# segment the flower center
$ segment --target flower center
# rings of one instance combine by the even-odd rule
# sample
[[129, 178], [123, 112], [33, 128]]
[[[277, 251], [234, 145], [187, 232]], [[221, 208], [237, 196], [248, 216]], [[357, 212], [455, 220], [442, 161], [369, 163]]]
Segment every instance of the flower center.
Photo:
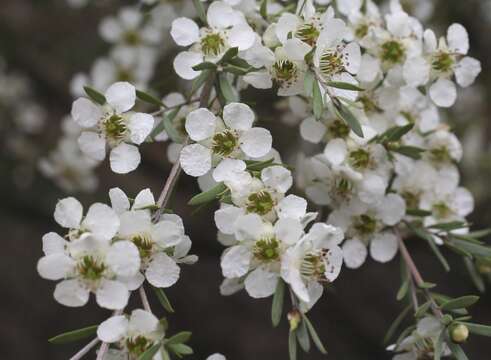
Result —
[[372, 114], [378, 112], [383, 112], [374, 100], [368, 96], [360, 96], [359, 100], [363, 106], [364, 110], [367, 114]]
[[300, 267], [300, 271], [301, 275], [308, 279], [314, 279], [318, 281], [328, 281], [325, 277], [326, 266], [324, 258], [324, 251], [315, 251], [317, 252], [312, 252], [305, 255], [302, 262]]
[[406, 203], [407, 208], [413, 209], [417, 209], [419, 207], [420, 197], [419, 195], [409, 191], [404, 191], [401, 195], [404, 199]]
[[279, 60], [273, 64], [273, 71], [275, 80], [281, 85], [286, 84], [291, 84], [296, 79], [298, 70], [296, 65], [290, 60], [282, 59], [284, 60]]
[[328, 128], [328, 131], [336, 138], [345, 138], [349, 135], [350, 131], [350, 127], [344, 122], [340, 120], [337, 119], [331, 123]]
[[228, 156], [236, 149], [238, 145], [238, 141], [237, 136], [232, 130], [226, 130], [221, 132], [214, 135], [212, 141], [212, 150], [215, 154], [223, 156]]
[[264, 190], [249, 195], [248, 200], [246, 207], [248, 212], [252, 213], [256, 213], [260, 215], [265, 215], [272, 210], [274, 206], [274, 202], [272, 197], [270, 193]]
[[364, 214], [358, 217], [355, 221], [355, 223], [354, 227], [357, 231], [359, 233], [363, 235], [369, 235], [375, 232], [377, 227], [377, 223], [375, 219], [368, 215]]
[[217, 33], [209, 33], [201, 39], [201, 48], [204, 54], [208, 56], [217, 56], [222, 53], [225, 47], [225, 42], [221, 35]]
[[348, 179], [342, 178], [336, 182], [336, 190], [337, 194], [341, 196], [341, 197], [345, 197], [350, 194], [352, 190], [352, 185], [351, 183]]
[[102, 126], [105, 134], [107, 138], [117, 143], [121, 141], [127, 135], [128, 129], [122, 116], [114, 114], [107, 117], [103, 122]]
[[299, 26], [296, 31], [295, 36], [299, 39], [308, 44], [312, 46], [314, 46], [316, 42], [320, 32], [319, 31], [312, 23], [306, 23]]
[[128, 338], [126, 341], [126, 346], [128, 350], [131, 354], [136, 355], [138, 356], [142, 354], [147, 350], [153, 345], [153, 342], [143, 336], [139, 336], [132, 338]]
[[140, 254], [141, 258], [149, 258], [152, 253], [153, 243], [152, 238], [147, 234], [144, 233], [133, 236], [132, 241], [138, 249]]
[[448, 53], [444, 52], [440, 52], [434, 56], [432, 64], [433, 69], [439, 72], [445, 73], [450, 72], [454, 64], [454, 60], [452, 56]]
[[446, 204], [443, 202], [438, 202], [440, 203], [433, 204], [432, 208], [433, 212], [437, 218], [446, 218], [452, 215], [453, 213], [452, 209]]
[[369, 166], [370, 162], [370, 153], [363, 149], [359, 149], [354, 151], [350, 152], [349, 157], [349, 161], [352, 166], [357, 169], [365, 169]]
[[358, 38], [363, 38], [368, 34], [369, 28], [368, 24], [361, 24], [355, 28], [355, 36]]
[[382, 59], [387, 62], [395, 64], [402, 62], [405, 56], [405, 49], [403, 45], [399, 42], [395, 40], [391, 40], [382, 44]]
[[337, 51], [329, 49], [322, 54], [320, 59], [319, 68], [322, 74], [326, 77], [332, 77], [332, 76], [342, 72], [345, 70], [342, 54]]
[[78, 272], [84, 279], [93, 281], [102, 278], [103, 274], [106, 269], [106, 267], [104, 263], [94, 258], [93, 256], [88, 255], [84, 256], [77, 266]]
[[451, 160], [451, 158], [447, 148], [444, 146], [440, 146], [442, 147], [435, 148], [430, 151], [431, 156], [434, 161], [439, 162], [446, 162], [450, 160]]
[[140, 42], [140, 37], [137, 31], [129, 31], [124, 34], [124, 42], [129, 45], [134, 46], [138, 45]]
[[279, 259], [280, 255], [280, 242], [274, 237], [267, 237], [256, 241], [256, 242], [253, 248], [253, 254], [256, 259], [263, 262], [270, 262]]
[[133, 74], [128, 70], [121, 67], [117, 69], [117, 79], [120, 81], [132, 82], [133, 80]]

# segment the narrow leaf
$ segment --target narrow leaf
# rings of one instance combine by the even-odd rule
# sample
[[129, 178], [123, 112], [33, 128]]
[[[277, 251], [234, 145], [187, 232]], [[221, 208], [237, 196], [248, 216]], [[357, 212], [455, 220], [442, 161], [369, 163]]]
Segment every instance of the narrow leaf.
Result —
[[155, 287], [152, 287], [160, 303], [165, 310], [170, 313], [174, 313], [174, 310], [170, 302], [163, 289]]
[[399, 290], [398, 291], [396, 298], [399, 302], [400, 301], [407, 295], [409, 287], [409, 276], [407, 276], [404, 280]]
[[337, 116], [346, 122], [350, 127], [356, 135], [363, 138], [364, 136], [362, 128], [358, 120], [349, 109], [349, 108], [345, 106], [345, 105], [338, 101], [335, 101], [334, 104]]
[[199, 76], [195, 79], [193, 81], [189, 98], [197, 92], [201, 87], [209, 78], [210, 76], [214, 76], [215, 72], [211, 70], [203, 70]]
[[219, 78], [218, 87], [219, 92], [223, 99], [227, 104], [230, 103], [235, 102], [237, 101], [237, 97], [226, 75], [224, 74], [220, 74]]
[[312, 94], [313, 98], [313, 109], [314, 115], [316, 119], [320, 119], [322, 115], [324, 109], [324, 105], [321, 92], [319, 86], [318, 82], [315, 80], [313, 82]]
[[303, 351], [307, 353], [310, 351], [310, 339], [309, 335], [305, 321], [302, 320], [300, 323], [296, 333], [298, 341]]
[[447, 261], [436, 245], [431, 234], [425, 231], [424, 229], [417, 227], [410, 223], [407, 223], [407, 225], [412, 232], [417, 236], [427, 242], [431, 249], [442, 265], [447, 272], [451, 269]]
[[285, 287], [283, 280], [279, 279], [277, 284], [272, 303], [272, 308], [271, 313], [272, 323], [274, 327], [277, 327], [281, 320], [281, 318], [283, 311], [283, 310]]
[[139, 356], [138, 360], [152, 360], [153, 358], [157, 353], [161, 347], [161, 343], [160, 342], [156, 344], [155, 344], [148, 349], [141, 355]]
[[238, 47], [235, 47], [228, 49], [224, 55], [222, 57], [218, 63], [220, 64], [224, 64], [227, 63], [238, 55]]
[[312, 339], [312, 340], [318, 349], [322, 354], [327, 354], [327, 351], [321, 341], [315, 329], [310, 321], [304, 313], [302, 317], [302, 318], [305, 322], [308, 330]]
[[268, 0], [262, 0], [260, 7], [260, 14], [263, 19], [267, 20], [267, 12]]
[[181, 344], [172, 344], [168, 346], [169, 350], [170, 350], [180, 357], [179, 355], [190, 355], [194, 353], [192, 349], [192, 348], [185, 344], [179, 343]]
[[211, 62], [203, 62], [201, 63], [196, 65], [191, 68], [196, 71], [207, 70], [213, 70], [217, 68], [216, 64], [215, 64]]
[[78, 341], [94, 335], [97, 331], [98, 325], [91, 326], [75, 330], [60, 334], [49, 339], [48, 341], [53, 344], [63, 344]]
[[227, 190], [226, 184], [220, 183], [216, 185], [216, 186], [209, 190], [205, 192], [203, 192], [193, 197], [188, 203], [188, 205], [190, 205], [194, 206], [204, 204], [213, 201], [218, 198], [221, 194]]
[[448, 341], [447, 344], [453, 354], [457, 360], [469, 360], [468, 358], [460, 346], [456, 344], [451, 341]]
[[418, 307], [417, 311], [415, 312], [415, 316], [416, 318], [420, 318], [424, 316], [426, 314], [429, 309], [431, 305], [431, 301], [427, 301], [427, 302]]
[[405, 156], [416, 160], [421, 159], [421, 154], [427, 150], [420, 148], [412, 146], [401, 146], [394, 149], [392, 150], [395, 152]]
[[455, 222], [441, 223], [432, 225], [427, 228], [449, 231], [455, 230], [458, 229], [467, 228], [470, 226], [466, 223], [461, 221], [453, 221]]
[[312, 96], [313, 84], [315, 80], [316, 82], [314, 75], [311, 73], [313, 72], [307, 72], [304, 77], [304, 90], [307, 96]]
[[483, 279], [481, 275], [476, 269], [474, 264], [471, 259], [465, 258], [463, 260], [467, 270], [471, 278], [471, 279], [476, 287], [481, 293], [485, 293], [485, 284]]
[[84, 86], [84, 90], [88, 97], [97, 103], [101, 105], [103, 105], [106, 103], [106, 99], [105, 96], [96, 90], [89, 86]]
[[198, 16], [203, 23], [206, 24], [207, 24], [207, 19], [203, 3], [201, 0], [193, 0], [194, 5]]
[[470, 253], [475, 256], [486, 257], [491, 257], [491, 247], [489, 247], [469, 242], [470, 241], [459, 240], [457, 239], [453, 239], [451, 244], [466, 251]]
[[163, 125], [165, 130], [167, 134], [171, 139], [172, 141], [177, 143], [182, 144], [185, 140], [182, 135], [178, 131], [175, 126], [173, 122], [173, 120], [179, 111], [179, 107], [172, 112], [168, 114], [164, 112], [163, 119]]
[[329, 81], [326, 84], [327, 86], [344, 90], [355, 91], [364, 91], [364, 89], [359, 87], [353, 84], [345, 82]]
[[384, 338], [384, 344], [388, 344], [401, 324], [402, 322], [407, 316], [411, 310], [412, 309], [412, 305], [410, 304], [401, 312], [393, 322], [389, 329], [388, 330]]
[[191, 338], [192, 333], [188, 331], [183, 331], [171, 337], [165, 341], [165, 344], [168, 345], [174, 344], [185, 343]]
[[484, 336], [491, 337], [491, 326], [479, 324], [464, 322], [460, 323], [468, 327], [469, 331], [474, 334]]
[[410, 209], [406, 209], [406, 214], [412, 216], [420, 217], [424, 217], [432, 215], [433, 214], [429, 211], [419, 209], [415, 209], [409, 208]]
[[158, 106], [159, 107], [164, 107], [165, 105], [157, 98], [147, 93], [140, 90], [136, 90], [136, 95], [138, 99], [147, 103]]
[[466, 308], [473, 305], [474, 304], [479, 300], [479, 296], [469, 295], [470, 296], [465, 296], [453, 299], [446, 302], [442, 304], [441, 308], [448, 311], [450, 310]]
[[443, 352], [443, 347], [445, 336], [446, 331], [445, 330], [441, 332], [435, 344], [434, 351], [434, 360], [440, 360]]
[[289, 338], [288, 342], [289, 346], [289, 356], [290, 360], [296, 360], [297, 358], [297, 343], [296, 338], [295, 331], [290, 331], [289, 334]]

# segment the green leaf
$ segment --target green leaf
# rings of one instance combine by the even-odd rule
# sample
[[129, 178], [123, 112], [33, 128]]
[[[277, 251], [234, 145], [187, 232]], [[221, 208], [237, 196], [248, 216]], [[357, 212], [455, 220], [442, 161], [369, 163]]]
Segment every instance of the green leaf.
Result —
[[470, 226], [466, 223], [461, 221], [453, 221], [455, 222], [441, 223], [435, 224], [428, 227], [429, 228], [433, 229], [437, 229], [446, 231], [450, 231], [458, 229], [467, 228]]
[[314, 79], [312, 86], [313, 105], [313, 109], [314, 115], [316, 119], [320, 119], [322, 115], [324, 109], [324, 105], [322, 95], [319, 86], [318, 82]]
[[155, 344], [148, 349], [141, 355], [139, 356], [138, 360], [152, 360], [153, 358], [157, 353], [160, 349], [162, 344], [160, 342]]
[[427, 301], [427, 302], [418, 307], [417, 311], [415, 312], [415, 316], [416, 318], [420, 318], [424, 316], [428, 311], [431, 305], [431, 301]]
[[406, 277], [402, 283], [400, 288], [398, 291], [396, 298], [399, 302], [400, 301], [406, 296], [408, 292], [410, 280], [408, 275]]
[[441, 332], [435, 344], [434, 351], [434, 360], [440, 360], [443, 352], [443, 346], [445, 338], [446, 331], [445, 330]]
[[193, 197], [188, 203], [188, 205], [190, 205], [194, 206], [204, 204], [213, 201], [218, 198], [221, 194], [228, 190], [227, 186], [222, 183], [220, 183], [216, 185], [216, 186], [209, 190], [201, 193]]
[[312, 92], [314, 84], [313, 84], [316, 80], [312, 72], [307, 72], [304, 77], [304, 90], [306, 95], [308, 96], [312, 96]]
[[470, 253], [475, 256], [484, 257], [491, 257], [491, 247], [489, 247], [469, 242], [470, 241], [460, 240], [453, 238], [451, 244], [461, 249]]
[[318, 349], [322, 354], [327, 354], [327, 351], [321, 341], [315, 329], [310, 321], [304, 313], [302, 317], [302, 318], [305, 322], [308, 330], [312, 339], [312, 340]]
[[177, 344], [181, 343], [185, 343], [189, 341], [191, 337], [192, 333], [188, 331], [182, 331], [184, 332], [179, 332], [179, 333], [171, 337], [165, 341], [165, 345]]
[[469, 331], [474, 334], [484, 336], [491, 337], [491, 326], [479, 324], [464, 322], [458, 322], [468, 327]]
[[98, 325], [91, 326], [75, 330], [60, 334], [49, 339], [48, 341], [53, 344], [63, 344], [78, 341], [94, 335], [97, 331]]
[[165, 348], [162, 348], [161, 351], [161, 355], [163, 360], [171, 360], [170, 356], [168, 352]]
[[298, 342], [300, 345], [303, 351], [307, 353], [310, 351], [310, 339], [309, 335], [305, 321], [302, 320], [299, 325], [296, 332]]
[[181, 108], [177, 108], [170, 113], [164, 113], [163, 116], [163, 125], [166, 132], [172, 141], [180, 144], [184, 143], [185, 139], [183, 137], [178, 131], [174, 125], [173, 120], [176, 116], [180, 109]]
[[285, 289], [285, 285], [282, 279], [279, 279], [276, 288], [272, 302], [271, 317], [273, 326], [276, 327], [279, 325], [283, 311]]
[[212, 70], [203, 70], [199, 76], [195, 79], [193, 81], [191, 91], [189, 97], [190, 99], [193, 94], [195, 94], [198, 89], [208, 80], [210, 76], [214, 76], [215, 72]]
[[136, 90], [136, 95], [138, 99], [147, 103], [158, 106], [159, 108], [161, 107], [165, 107], [165, 105], [160, 100], [153, 96], [147, 93], [140, 90]]
[[227, 73], [230, 73], [236, 75], [245, 75], [251, 71], [253, 69], [251, 68], [243, 68], [231, 65], [226, 65], [223, 67], [223, 71]]
[[451, 341], [447, 341], [447, 344], [453, 354], [457, 360], [469, 360], [468, 358], [460, 346], [456, 344]]
[[420, 217], [424, 217], [432, 215], [432, 212], [424, 210], [419, 209], [415, 209], [409, 208], [410, 209], [406, 209], [406, 214], [411, 216]]
[[230, 103], [235, 102], [237, 101], [237, 97], [226, 75], [224, 74], [220, 74], [219, 76], [218, 87], [218, 91], [225, 103]]
[[364, 136], [362, 128], [358, 120], [349, 109], [348, 107], [347, 107], [339, 101], [335, 101], [333, 102], [335, 110], [337, 116], [348, 124], [355, 134], [363, 138]]
[[410, 223], [406, 223], [409, 228], [415, 235], [424, 240], [427, 242], [431, 249], [442, 265], [447, 272], [450, 271], [450, 267], [447, 261], [441, 252], [436, 244], [433, 239], [433, 236], [425, 230], [421, 228], [419, 228]]
[[403, 310], [397, 317], [393, 322], [387, 332], [384, 338], [384, 344], [388, 344], [401, 324], [402, 322], [407, 316], [410, 312], [412, 308], [411, 304], [404, 308]]
[[[436, 301], [437, 305], [441, 307], [441, 305], [451, 300], [451, 298], [447, 296], [440, 294], [432, 292], [431, 294], [432, 298]], [[468, 313], [469, 312], [465, 309], [455, 309], [450, 311], [458, 315], [467, 315]]]
[[203, 23], [206, 24], [207, 24], [207, 19], [205, 10], [203, 4], [201, 0], [193, 0], [194, 5], [198, 16]]
[[477, 271], [475, 266], [473, 262], [468, 258], [464, 258], [463, 260], [470, 277], [476, 287], [481, 293], [485, 293], [485, 284], [483, 279], [480, 273]]
[[267, 12], [268, 0], [262, 0], [260, 7], [260, 14], [263, 19], [267, 20]]
[[290, 331], [289, 334], [289, 338], [288, 342], [289, 346], [289, 354], [290, 360], [296, 360], [297, 358], [297, 344], [295, 331]]
[[152, 287], [160, 303], [165, 310], [169, 313], [174, 313], [174, 310], [170, 302], [163, 289], [155, 287]]
[[252, 171], [261, 171], [266, 168], [273, 165], [274, 161], [274, 158], [272, 158], [267, 160], [263, 161], [245, 160], [247, 166], [247, 170]]
[[106, 99], [105, 96], [96, 90], [89, 86], [84, 86], [84, 90], [88, 97], [98, 104], [103, 105], [106, 103]]
[[419, 285], [419, 288], [424, 289], [430, 289], [436, 287], [436, 284], [428, 282], [424, 282]]
[[474, 231], [467, 234], [468, 235], [474, 238], [480, 238], [485, 237], [491, 234], [491, 229], [483, 229], [485, 230]]
[[427, 150], [420, 148], [412, 146], [400, 146], [398, 147], [392, 150], [392, 151], [411, 158], [416, 160], [421, 159], [421, 154]]
[[444, 310], [448, 311], [450, 310], [466, 308], [473, 305], [474, 304], [479, 300], [479, 296], [469, 295], [470, 296], [465, 296], [449, 300], [441, 305], [441, 309]]
[[234, 47], [227, 50], [218, 63], [220, 64], [224, 64], [227, 63], [233, 59], [238, 55], [238, 51], [239, 53], [238, 47]]
[[181, 344], [183, 343], [179, 344], [172, 344], [168, 345], [169, 350], [171, 351], [180, 357], [179, 355], [190, 355], [194, 353], [192, 349], [192, 348], [185, 344]]
[[196, 71], [207, 70], [215, 70], [217, 67], [215, 63], [209, 62], [203, 62], [201, 63], [196, 65], [191, 68]]
[[355, 91], [364, 91], [364, 89], [357, 86], [356, 85], [345, 82], [331, 81], [326, 82], [326, 84], [327, 86], [344, 90]]
[[376, 142], [381, 144], [385, 144], [398, 141], [414, 127], [414, 124], [407, 124], [409, 125], [401, 126], [397, 126], [390, 128], [380, 135], [371, 140], [372, 142]]

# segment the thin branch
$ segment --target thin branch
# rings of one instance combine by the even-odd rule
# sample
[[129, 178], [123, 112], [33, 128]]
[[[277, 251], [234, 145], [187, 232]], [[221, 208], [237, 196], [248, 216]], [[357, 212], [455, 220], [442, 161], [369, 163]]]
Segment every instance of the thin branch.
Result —
[[146, 311], [152, 313], [152, 312], [148, 298], [144, 289], [143, 285], [139, 287], [139, 292], [142, 303], [143, 306]]
[[83, 348], [73, 356], [68, 360], [79, 360], [88, 353], [98, 344], [100, 340], [96, 337]]

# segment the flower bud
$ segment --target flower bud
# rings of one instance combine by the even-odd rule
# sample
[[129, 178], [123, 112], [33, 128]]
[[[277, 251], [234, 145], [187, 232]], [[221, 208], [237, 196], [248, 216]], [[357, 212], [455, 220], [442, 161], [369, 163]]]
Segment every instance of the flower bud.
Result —
[[469, 335], [469, 330], [466, 325], [460, 324], [451, 329], [450, 333], [452, 341], [456, 343], [462, 343], [466, 341]]
[[287, 317], [289, 321], [290, 325], [290, 331], [293, 331], [297, 329], [301, 321], [301, 315], [299, 311], [297, 310], [293, 310], [288, 313]]

